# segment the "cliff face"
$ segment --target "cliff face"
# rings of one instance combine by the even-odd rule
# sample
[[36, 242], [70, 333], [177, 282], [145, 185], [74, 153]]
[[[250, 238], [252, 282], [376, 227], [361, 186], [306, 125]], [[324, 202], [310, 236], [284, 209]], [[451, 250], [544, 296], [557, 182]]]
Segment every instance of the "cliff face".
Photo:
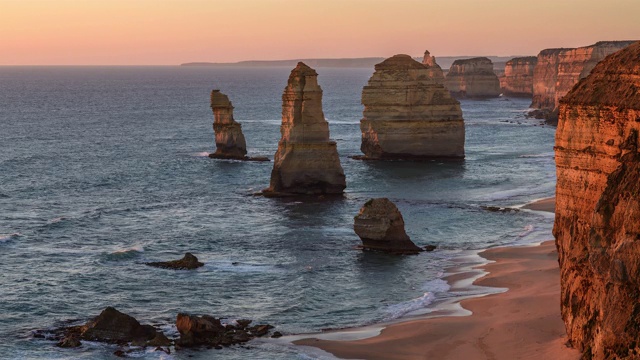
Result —
[[547, 49], [540, 52], [534, 71], [532, 108], [540, 109], [550, 114], [551, 118], [556, 118], [560, 99], [566, 95], [579, 80], [588, 76], [597, 63], [608, 55], [620, 50], [634, 42], [631, 41], [603, 41], [590, 46], [571, 49]]
[[640, 126], [640, 41], [607, 58], [595, 67], [590, 76], [582, 80], [561, 100], [555, 150], [557, 170], [556, 215], [554, 228], [561, 270], [561, 302], [562, 314], [571, 343], [583, 352], [586, 359], [640, 358], [640, 240], [640, 155], [638, 151]]
[[364, 107], [363, 117], [361, 121], [362, 139], [361, 149], [367, 159], [414, 159], [439, 157], [450, 158], [464, 158], [464, 124], [459, 102], [452, 98], [444, 86], [442, 71], [433, 58], [430, 58], [427, 51], [423, 65], [407, 55], [396, 55], [375, 66], [375, 71], [362, 91], [362, 103]]
[[211, 91], [211, 106], [214, 116], [214, 120], [213, 127], [215, 134], [216, 152], [209, 156], [213, 158], [238, 159], [244, 159], [247, 152], [245, 139], [241, 129], [241, 125], [234, 120], [233, 115], [233, 107], [227, 96], [218, 90]]
[[341, 194], [346, 186], [345, 176], [339, 160], [336, 143], [329, 139], [329, 127], [322, 110], [322, 90], [317, 82], [317, 72], [301, 62], [292, 71], [283, 95], [281, 138], [274, 160], [270, 186], [263, 194], [274, 196], [300, 194], [304, 195]]
[[500, 82], [494, 71], [492, 61], [485, 57], [474, 58], [454, 61], [449, 71], [446, 76], [445, 86], [455, 97], [481, 98], [498, 97], [500, 94]]
[[537, 62], [537, 57], [519, 57], [508, 60], [505, 67], [504, 76], [499, 80], [501, 81], [500, 85], [503, 94], [507, 96], [520, 97], [532, 97], [533, 93], [533, 81], [534, 69]]

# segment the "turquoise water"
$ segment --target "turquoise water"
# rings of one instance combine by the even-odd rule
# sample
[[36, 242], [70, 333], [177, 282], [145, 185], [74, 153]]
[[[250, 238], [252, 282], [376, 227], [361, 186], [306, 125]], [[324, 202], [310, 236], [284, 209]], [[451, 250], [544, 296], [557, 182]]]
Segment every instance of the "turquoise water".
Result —
[[[80, 349], [58, 349], [50, 342], [30, 337], [32, 330], [50, 327], [69, 319], [87, 319], [112, 305], [146, 323], [162, 323], [168, 333], [176, 333], [171, 324], [178, 312], [204, 313], [231, 318], [248, 318], [270, 323], [286, 335], [389, 321], [429, 307], [434, 301], [452, 296], [441, 277], [445, 268], [470, 250], [551, 239], [552, 217], [529, 212], [496, 213], [483, 210], [480, 206], [512, 206], [553, 195], [555, 183], [553, 156], [554, 128], [537, 126], [537, 121], [523, 119], [530, 100], [504, 98], [462, 102], [466, 128], [466, 159], [463, 163], [361, 162], [347, 157], [360, 154], [360, 93], [372, 70], [317, 68], [324, 93], [323, 105], [347, 178], [346, 196], [343, 200], [305, 202], [262, 198], [250, 195], [268, 186], [272, 163], [210, 160], [205, 154], [215, 150], [208, 97], [214, 87], [229, 95], [235, 107], [235, 119], [242, 123], [250, 156], [274, 156], [280, 135], [281, 95], [291, 68], [89, 67], [0, 67], [0, 293], [0, 358], [110, 358], [116, 347], [87, 343]], [[354, 250], [360, 242], [352, 229], [354, 214], [371, 197], [390, 197], [404, 214], [407, 232], [417, 245], [437, 244], [437, 251], [404, 258]], [[186, 351], [169, 354], [139, 351], [133, 355], [145, 358], [300, 359], [318, 358], [302, 348], [280, 345], [267, 341], [224, 350]], [[144, 266], [144, 262], [179, 258], [189, 250], [206, 265], [193, 272], [178, 272]]]

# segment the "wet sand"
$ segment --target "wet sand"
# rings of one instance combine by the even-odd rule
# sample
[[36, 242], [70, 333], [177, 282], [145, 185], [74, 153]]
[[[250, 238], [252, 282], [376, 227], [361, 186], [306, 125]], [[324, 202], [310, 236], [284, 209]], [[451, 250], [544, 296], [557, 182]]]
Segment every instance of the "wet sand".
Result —
[[533, 210], [538, 211], [555, 212], [555, 197], [551, 197], [551, 198], [542, 199], [528, 204], [523, 206], [522, 208], [525, 209]]

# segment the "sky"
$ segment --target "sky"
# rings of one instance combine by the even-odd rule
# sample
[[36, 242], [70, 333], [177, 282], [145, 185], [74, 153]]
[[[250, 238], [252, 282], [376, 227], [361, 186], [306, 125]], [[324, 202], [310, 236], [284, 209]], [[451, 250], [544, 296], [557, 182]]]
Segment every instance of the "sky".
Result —
[[601, 40], [640, 40], [640, 0], [311, 0], [0, 0], [0, 65], [172, 65], [187, 62], [232, 62], [246, 60], [271, 60], [309, 58], [387, 57], [400, 53], [421, 56], [427, 48], [433, 56], [488, 56], [535, 55], [544, 48], [586, 46]]

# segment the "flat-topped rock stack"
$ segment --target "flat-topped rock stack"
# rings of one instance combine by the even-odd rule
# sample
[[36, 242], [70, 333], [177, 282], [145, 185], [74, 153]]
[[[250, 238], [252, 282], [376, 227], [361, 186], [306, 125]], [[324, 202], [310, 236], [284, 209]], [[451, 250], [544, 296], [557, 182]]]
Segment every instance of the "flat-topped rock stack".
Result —
[[271, 175], [270, 187], [262, 192], [266, 196], [309, 195], [342, 194], [346, 186], [345, 176], [339, 160], [336, 143], [329, 138], [329, 128], [322, 109], [322, 90], [318, 84], [316, 71], [300, 61], [291, 73], [283, 95], [281, 137], [274, 160], [274, 165]]
[[602, 41], [589, 46], [574, 48], [545, 49], [538, 54], [537, 61], [534, 71], [532, 108], [540, 110], [541, 116], [552, 122], [556, 121], [560, 99], [566, 95], [579, 80], [588, 76], [595, 66], [608, 55], [618, 51], [630, 45], [634, 41]]
[[446, 76], [445, 83], [446, 88], [451, 92], [453, 96], [460, 98], [487, 98], [498, 97], [500, 94], [500, 82], [494, 71], [493, 64], [489, 58], [483, 57], [475, 57], [477, 58], [455, 60], [451, 66], [449, 71]]
[[595, 67], [589, 76], [579, 82], [560, 102], [555, 151], [557, 176], [556, 199], [556, 214], [554, 228], [561, 272], [561, 309], [570, 343], [582, 352], [585, 359], [639, 359], [640, 353], [640, 225], [640, 41], [606, 58]]
[[362, 91], [363, 117], [360, 124], [362, 135], [361, 151], [365, 154], [361, 159], [399, 159], [464, 158], [464, 123], [459, 102], [453, 98], [444, 86], [442, 71], [427, 51], [423, 63], [417, 62], [408, 55], [396, 55], [383, 61], [375, 66], [375, 71]]
[[220, 90], [213, 90], [211, 93], [211, 106], [214, 116], [214, 120], [213, 127], [215, 135], [216, 152], [208, 156], [213, 158], [228, 159], [245, 159], [247, 153], [246, 148], [246, 142], [240, 124], [233, 119], [233, 106], [227, 95], [220, 92]]
[[503, 78], [500, 79], [501, 83], [501, 91], [505, 96], [520, 97], [532, 97], [533, 93], [533, 81], [534, 69], [538, 59], [535, 55], [528, 57], [516, 57], [506, 62]]

